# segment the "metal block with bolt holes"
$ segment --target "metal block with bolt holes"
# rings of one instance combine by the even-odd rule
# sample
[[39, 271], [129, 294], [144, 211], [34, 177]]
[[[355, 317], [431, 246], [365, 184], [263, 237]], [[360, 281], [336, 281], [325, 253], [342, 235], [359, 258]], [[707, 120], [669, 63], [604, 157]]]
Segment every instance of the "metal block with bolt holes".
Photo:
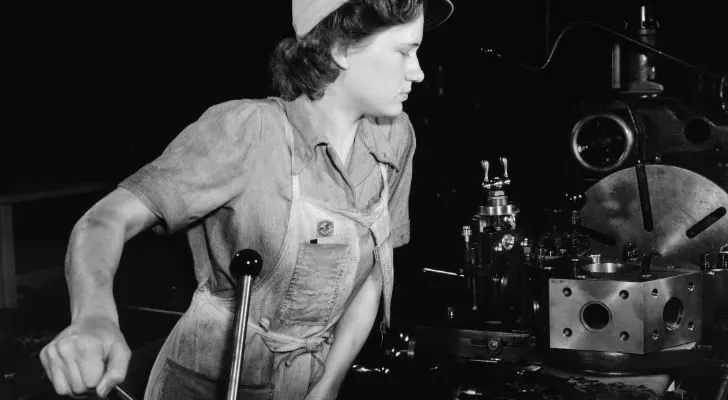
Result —
[[550, 348], [564, 349], [644, 354], [700, 340], [703, 322], [702, 310], [704, 277], [701, 272], [674, 272], [664, 271], [649, 278], [633, 279], [549, 279]]

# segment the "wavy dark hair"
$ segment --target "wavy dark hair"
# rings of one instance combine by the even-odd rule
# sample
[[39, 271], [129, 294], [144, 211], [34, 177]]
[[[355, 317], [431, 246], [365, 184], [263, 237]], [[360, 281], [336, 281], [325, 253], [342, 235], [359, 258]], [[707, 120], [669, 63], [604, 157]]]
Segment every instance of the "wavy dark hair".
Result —
[[311, 31], [301, 38], [285, 38], [278, 44], [271, 57], [269, 64], [272, 76], [272, 85], [284, 100], [292, 100], [304, 94], [315, 101], [323, 96], [325, 87], [337, 78], [341, 69], [334, 61], [330, 52], [336, 44], [346, 48], [362, 43], [372, 35], [392, 27], [410, 22], [419, 17], [427, 0], [350, 0], [319, 22]]

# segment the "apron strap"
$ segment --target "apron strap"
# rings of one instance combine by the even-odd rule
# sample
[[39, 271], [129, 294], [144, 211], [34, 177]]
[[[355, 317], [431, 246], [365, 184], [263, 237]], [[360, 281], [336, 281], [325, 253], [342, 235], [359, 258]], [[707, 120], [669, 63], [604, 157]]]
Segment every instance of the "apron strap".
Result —
[[[272, 352], [279, 353], [289, 353], [285, 362], [286, 367], [291, 367], [296, 360], [302, 355], [310, 354], [320, 367], [313, 380], [317, 381], [325, 373], [325, 361], [320, 354], [325, 344], [332, 344], [334, 336], [331, 328], [321, 333], [305, 339], [290, 336], [270, 331], [252, 322], [248, 322], [248, 328], [263, 338], [265, 343]], [[265, 324], [266, 320], [261, 321]]]

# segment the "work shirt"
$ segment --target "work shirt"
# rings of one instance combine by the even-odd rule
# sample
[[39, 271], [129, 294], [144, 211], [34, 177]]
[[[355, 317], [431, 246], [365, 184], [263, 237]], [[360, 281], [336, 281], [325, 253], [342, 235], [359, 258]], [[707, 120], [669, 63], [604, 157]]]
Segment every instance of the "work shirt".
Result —
[[[225, 297], [232, 296], [233, 279], [228, 268], [233, 254], [242, 249], [255, 248], [263, 258], [263, 276], [267, 267], [278, 263], [291, 207], [291, 175], [301, 175], [301, 193], [338, 207], [363, 210], [378, 200], [381, 190], [380, 164], [386, 165], [390, 193], [391, 243], [394, 248], [409, 243], [409, 201], [415, 140], [413, 128], [405, 112], [394, 118], [365, 117], [360, 120], [347, 166], [338, 158], [325, 133], [315, 119], [311, 101], [304, 95], [291, 102], [283, 102], [277, 99], [229, 101], [212, 107], [174, 139], [160, 156], [123, 181], [119, 186], [129, 190], [141, 199], [160, 220], [156, 230], [164, 235], [186, 227], [194, 262], [198, 286], [206, 285], [212, 293]], [[295, 171], [291, 170], [291, 151], [285, 135], [282, 110], [293, 127]], [[370, 250], [361, 262], [373, 263]], [[362, 243], [362, 249], [373, 249], [372, 243]], [[370, 242], [372, 237], [364, 235], [362, 241]]]

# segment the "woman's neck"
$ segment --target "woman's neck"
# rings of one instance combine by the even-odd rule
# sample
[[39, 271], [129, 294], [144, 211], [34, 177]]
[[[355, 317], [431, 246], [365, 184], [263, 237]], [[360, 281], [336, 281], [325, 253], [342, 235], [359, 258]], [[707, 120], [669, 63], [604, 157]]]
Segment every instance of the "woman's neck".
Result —
[[341, 161], [344, 165], [348, 164], [349, 153], [353, 144], [359, 121], [362, 116], [359, 112], [352, 111], [353, 108], [347, 106], [347, 102], [335, 95], [328, 92], [320, 99], [313, 101], [312, 103], [317, 113], [314, 117], [319, 121], [319, 125], [323, 130]]

